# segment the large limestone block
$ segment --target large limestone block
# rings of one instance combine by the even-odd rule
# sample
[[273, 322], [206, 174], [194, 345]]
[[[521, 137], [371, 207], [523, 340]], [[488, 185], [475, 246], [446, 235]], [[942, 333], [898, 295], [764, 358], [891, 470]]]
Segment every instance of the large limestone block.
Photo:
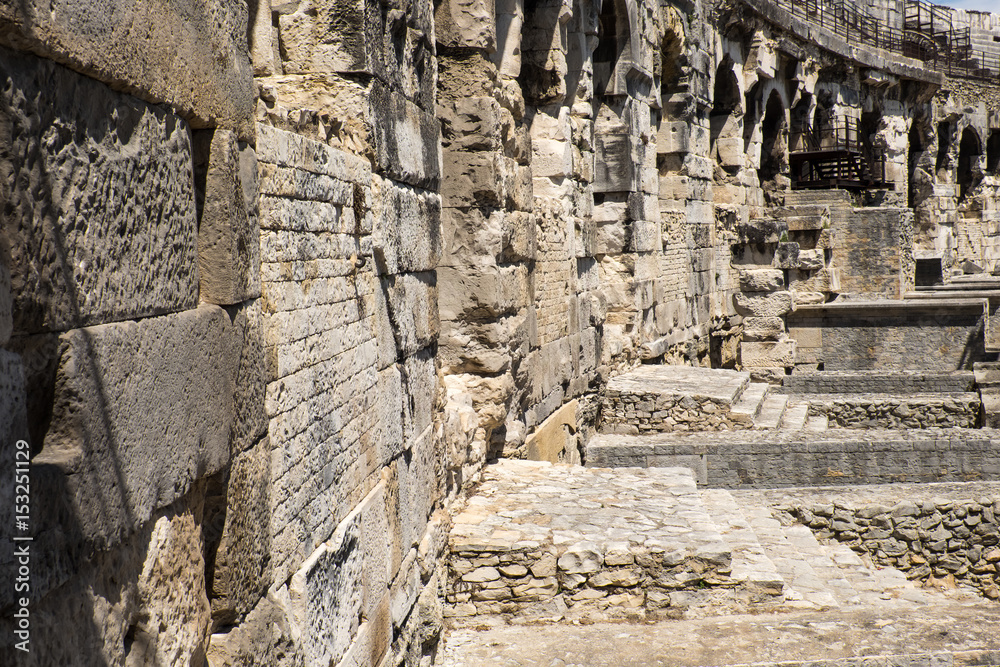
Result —
[[439, 262], [442, 250], [441, 227], [441, 197], [435, 193], [404, 185], [385, 179], [378, 179], [378, 186], [373, 197], [373, 245], [380, 272], [390, 274], [433, 270]]
[[233, 417], [233, 384], [239, 357], [227, 312], [215, 306], [204, 306], [192, 311], [150, 319], [71, 330], [61, 336], [60, 360], [55, 383], [51, 423], [34, 465], [46, 469], [55, 488], [45, 489], [63, 509], [43, 515], [46, 530], [63, 531], [59, 518], [77, 523], [85, 541], [97, 548], [107, 548], [144, 523], [155, 511], [185, 494], [196, 480], [219, 470], [229, 461], [229, 440]]
[[415, 186], [437, 190], [441, 176], [440, 125], [437, 117], [375, 80], [372, 85], [369, 98], [369, 113], [372, 120], [372, 138], [376, 164], [382, 173], [396, 180]]
[[[139, 665], [202, 664], [208, 641], [210, 614], [206, 590], [202, 534], [202, 493], [199, 489], [151, 517], [141, 530], [119, 545], [107, 551], [73, 553], [72, 577], [57, 589], [43, 595], [41, 576], [55, 561], [66, 557], [65, 543], [32, 543], [32, 594], [36, 596], [30, 606], [31, 653], [15, 652], [6, 640], [0, 647], [0, 664], [28, 667], [47, 667], [53, 665]], [[0, 620], [0, 632], [12, 638], [11, 615], [5, 612]]]
[[792, 310], [792, 298], [790, 293], [786, 291], [778, 291], [769, 293], [761, 292], [735, 293], [734, 298], [734, 303], [737, 311], [740, 315], [752, 317], [780, 317]]
[[[234, 456], [230, 468], [226, 487], [224, 513], [215, 519], [224, 521], [221, 536], [214, 558], [214, 569], [211, 573], [212, 615], [217, 623], [231, 624], [247, 615], [265, 594], [271, 579], [270, 562], [270, 536], [260, 528], [267, 525], [270, 500], [271, 447], [266, 438], [247, 451]], [[215, 527], [207, 525], [206, 532]]]
[[740, 270], [739, 274], [741, 290], [745, 292], [764, 292], [779, 291], [785, 288], [783, 272], [779, 269], [751, 269], [747, 270]]
[[486, 0], [445, 0], [437, 5], [434, 19], [435, 37], [438, 44], [450, 48], [471, 48], [482, 49], [491, 53], [495, 51], [497, 38], [495, 26], [494, 3]]
[[278, 29], [285, 74], [302, 75], [325, 75], [337, 73], [370, 75], [413, 100], [425, 110], [433, 109], [435, 84], [433, 7], [431, 2], [395, 3], [388, 7], [374, 0], [315, 0], [305, 3], [288, 3], [278, 11]]
[[0, 171], [6, 203], [0, 218], [0, 246], [6, 246], [12, 278], [14, 333], [53, 331], [192, 308], [198, 303], [197, 228], [190, 133], [185, 122], [160, 107], [151, 106], [56, 64], [0, 48], [0, 74], [8, 83], [0, 92]]
[[516, 266], [505, 265], [470, 268], [442, 267], [437, 271], [440, 316], [441, 320], [456, 320], [466, 317], [480, 318], [484, 316], [495, 317], [513, 313], [518, 307], [527, 303], [527, 287], [523, 279], [527, 274]]
[[[245, 141], [254, 136], [253, 106], [257, 96], [248, 51], [247, 29], [248, 15], [246, 3], [223, 0], [177, 0], [166, 4], [155, 0], [110, 0], [96, 4], [72, 0], [22, 1], [3, 0], [0, 4], [0, 21], [5, 27], [0, 33], [0, 43], [17, 49], [30, 50], [65, 64], [94, 78], [127, 89], [153, 104], [166, 103], [176, 108], [197, 127], [218, 126], [236, 130]], [[86, 95], [68, 95], [67, 99], [74, 104], [87, 103]]]
[[785, 325], [784, 320], [780, 317], [745, 317], [743, 321], [743, 339], [749, 341], [777, 341], [785, 332]]
[[438, 314], [437, 282], [435, 272], [427, 272], [418, 274], [404, 274], [385, 278], [381, 280], [382, 289], [387, 295], [388, 311], [395, 338], [398, 356], [409, 356], [424, 348], [433, 344], [437, 339], [440, 330]]
[[407, 357], [401, 365], [403, 376], [403, 435], [405, 445], [409, 445], [425, 431], [431, 424], [437, 387], [437, 379], [435, 359], [430, 350], [426, 349], [417, 354]]
[[775, 250], [773, 264], [776, 268], [783, 269], [790, 269], [799, 268], [800, 245], [795, 242], [779, 242]]
[[443, 481], [437, 470], [443, 455], [437, 450], [438, 440], [434, 437], [432, 429], [427, 429], [411, 442], [410, 457], [401, 457], [397, 466], [398, 488], [397, 524], [400, 532], [400, 545], [404, 551], [418, 544], [424, 535], [433, 507], [441, 494], [439, 484]]
[[528, 460], [545, 461], [556, 463], [570, 460], [579, 454], [574, 451], [576, 447], [577, 413], [578, 401], [571, 400], [547, 418], [525, 441], [527, 449], [527, 456]]
[[260, 300], [254, 300], [230, 310], [232, 323], [232, 343], [235, 347], [238, 359], [234, 382], [233, 423], [230, 439], [230, 448], [233, 455], [248, 449], [266, 435], [268, 424], [264, 401], [266, 386], [266, 373], [263, 344], [264, 340]]
[[438, 113], [442, 124], [442, 141], [443, 145], [454, 150], [500, 150], [502, 138], [501, 120], [503, 112], [498, 101], [493, 97], [479, 96], [468, 98], [460, 98], [451, 103], [440, 105]]
[[248, 145], [238, 142], [236, 134], [231, 131], [218, 129], [194, 132], [195, 170], [201, 182], [199, 196], [201, 200], [198, 240], [198, 261], [201, 301], [222, 305], [233, 305], [260, 296], [260, 260], [257, 159], [254, 150]]
[[740, 342], [739, 355], [739, 362], [743, 369], [760, 368], [787, 367], [794, 365], [795, 359], [796, 343], [793, 339], [783, 341], [761, 341], [757, 342], [749, 341]]
[[595, 178], [593, 186], [595, 192], [630, 192], [636, 190], [639, 182], [638, 166], [633, 145], [633, 140], [628, 134], [597, 134], [595, 138], [595, 153], [596, 159]]

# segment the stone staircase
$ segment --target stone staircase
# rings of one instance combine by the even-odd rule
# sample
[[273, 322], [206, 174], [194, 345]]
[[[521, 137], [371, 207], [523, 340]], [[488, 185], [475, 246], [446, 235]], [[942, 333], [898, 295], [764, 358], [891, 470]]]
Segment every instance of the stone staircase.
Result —
[[677, 366], [644, 366], [611, 380], [603, 404], [601, 427], [603, 433], [627, 435], [701, 431], [742, 430], [824, 431], [830, 428], [867, 429], [977, 428], [981, 425], [980, 408], [986, 405], [986, 416], [997, 414], [1000, 407], [1000, 365], [977, 364], [976, 376], [981, 392], [970, 391], [974, 383], [973, 372], [931, 373], [816, 372], [804, 377], [790, 375], [782, 389], [764, 382], [752, 382], [747, 372]]
[[[959, 642], [962, 652], [974, 651], [978, 665], [1000, 665], [1000, 639], [986, 620], [1000, 617], [1000, 608], [964, 590], [947, 593], [918, 586], [897, 569], [873, 566], [842, 543], [821, 543], [808, 527], [794, 522], [780, 510], [781, 494], [770, 500], [759, 492], [697, 488], [692, 472], [684, 468], [606, 470], [542, 463], [502, 461], [488, 469], [481, 489], [453, 517], [446, 614], [453, 629], [439, 664], [453, 666], [471, 664], [547, 665], [558, 664], [728, 664], [719, 662], [605, 662], [592, 657], [575, 662], [555, 662], [548, 650], [570, 650], [566, 635], [551, 634], [553, 645], [538, 635], [548, 622], [563, 630], [582, 623], [609, 642], [629, 627], [664, 628], [705, 618], [721, 624], [768, 618], [773, 631], [790, 614], [801, 623], [817, 624], [928, 615], [951, 619], [943, 630], [953, 630], [954, 618], [975, 608], [982, 625]], [[500, 630], [510, 622], [519, 630], [498, 644], [489, 640], [489, 632]], [[611, 625], [606, 632], [591, 624], [608, 620], [653, 623], [642, 626]], [[516, 652], [488, 653], [497, 646], [520, 647]], [[796, 641], [794, 631], [772, 641]], [[817, 652], [811, 659], [830, 658], [832, 654]], [[957, 649], [948, 641], [940, 648]], [[882, 655], [878, 650], [860, 655]]]

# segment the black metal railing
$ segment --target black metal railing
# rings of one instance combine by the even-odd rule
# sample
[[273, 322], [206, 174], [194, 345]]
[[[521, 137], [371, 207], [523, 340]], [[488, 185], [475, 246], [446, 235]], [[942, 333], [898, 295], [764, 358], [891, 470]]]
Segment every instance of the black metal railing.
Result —
[[860, 123], [858, 119], [846, 116], [822, 120], [812, 124], [807, 124], [793, 130], [790, 134], [789, 150], [794, 153], [799, 152], [839, 151], [862, 152], [863, 146], [861, 140]]
[[856, 42], [882, 49], [924, 62], [933, 69], [949, 76], [995, 82], [1000, 81], [1000, 53], [994, 54], [972, 48], [969, 28], [954, 30], [949, 11], [922, 0], [904, 0], [903, 30], [892, 28], [847, 0], [775, 0], [776, 4], [787, 10], [793, 15], [829, 31], [852, 43]]

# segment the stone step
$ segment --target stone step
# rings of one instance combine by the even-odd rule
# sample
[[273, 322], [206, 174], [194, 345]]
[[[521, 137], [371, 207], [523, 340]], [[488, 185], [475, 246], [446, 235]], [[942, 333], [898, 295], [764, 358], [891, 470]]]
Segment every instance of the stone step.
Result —
[[691, 469], [606, 470], [528, 461], [502, 460], [483, 470], [483, 483], [455, 515], [449, 539], [449, 559], [446, 614], [456, 623], [475, 622], [477, 617], [513, 613], [526, 620], [548, 618], [555, 613], [583, 618], [591, 616], [634, 620], [662, 618], [664, 609], [706, 591], [733, 589], [731, 548], [723, 539], [702, 500]]
[[827, 431], [829, 427], [827, 415], [809, 415], [808, 419], [805, 426], [805, 430], [815, 432], [823, 432]]
[[738, 400], [729, 411], [730, 420], [736, 423], [743, 424], [747, 428], [752, 428], [771, 389], [771, 385], [767, 383], [761, 383], [751, 382], [744, 390]]
[[603, 399], [600, 430], [605, 433], [639, 434], [675, 431], [728, 430], [748, 427], [729, 422], [728, 414], [750, 383], [750, 373], [729, 370], [682, 366], [648, 364], [609, 380]]
[[787, 430], [800, 430], [805, 428], [808, 419], [809, 407], [809, 402], [791, 402], [787, 408], [780, 423], [780, 428]]
[[778, 427], [781, 422], [783, 416], [788, 402], [788, 395], [775, 394], [767, 397], [754, 424], [754, 429], [774, 429]]
[[732, 579], [738, 582], [739, 586], [749, 593], [752, 601], [758, 601], [772, 599], [782, 599], [785, 582], [768, 556], [742, 511], [739, 505], [730, 492], [722, 489], [702, 489], [701, 497], [707, 510], [717, 525], [719, 533], [732, 550]]
[[[765, 552], [785, 582], [785, 603], [787, 607], [820, 610], [840, 607], [840, 601], [830, 587], [830, 582], [818, 573], [813, 565], [814, 561], [801, 552], [801, 547], [809, 542], [806, 535], [792, 527], [788, 529], [772, 516], [772, 511], [765, 507], [744, 507], [744, 514]], [[836, 584], [843, 597], [848, 584], [845, 580]], [[803, 527], [810, 538], [812, 534], [808, 527]], [[823, 573], [829, 575], [828, 570]]]
[[853, 203], [850, 193], [845, 190], [831, 189], [833, 190], [814, 190], [792, 191], [784, 193], [784, 203], [785, 207], [793, 207], [813, 205], [838, 206], [851, 206]]
[[794, 399], [808, 403], [812, 413], [825, 414], [828, 418], [830, 427], [854, 429], [884, 428], [889, 429], [940, 428], [977, 428], [979, 421], [979, 415], [982, 402], [980, 394], [976, 392], [955, 393], [917, 393], [901, 395], [884, 393], [806, 394], [790, 394]]

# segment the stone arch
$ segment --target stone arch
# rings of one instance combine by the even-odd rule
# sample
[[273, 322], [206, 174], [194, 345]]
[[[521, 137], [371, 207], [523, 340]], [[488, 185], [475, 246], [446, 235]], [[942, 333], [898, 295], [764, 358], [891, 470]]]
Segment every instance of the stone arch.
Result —
[[958, 168], [956, 177], [956, 181], [959, 187], [959, 197], [964, 198], [973, 187], [977, 184], [981, 174], [979, 162], [982, 155], [982, 143], [978, 133], [973, 127], [969, 126], [963, 130], [959, 146]]
[[787, 124], [785, 106], [778, 90], [773, 90], [768, 98], [761, 127], [761, 154], [758, 175], [761, 182], [773, 180], [777, 175], [786, 170], [787, 164]]
[[742, 145], [740, 141], [740, 120], [743, 114], [739, 83], [734, 70], [734, 63], [730, 57], [726, 55], [716, 72], [713, 100], [713, 106], [710, 116], [710, 154], [723, 167], [739, 167], [742, 163]]

